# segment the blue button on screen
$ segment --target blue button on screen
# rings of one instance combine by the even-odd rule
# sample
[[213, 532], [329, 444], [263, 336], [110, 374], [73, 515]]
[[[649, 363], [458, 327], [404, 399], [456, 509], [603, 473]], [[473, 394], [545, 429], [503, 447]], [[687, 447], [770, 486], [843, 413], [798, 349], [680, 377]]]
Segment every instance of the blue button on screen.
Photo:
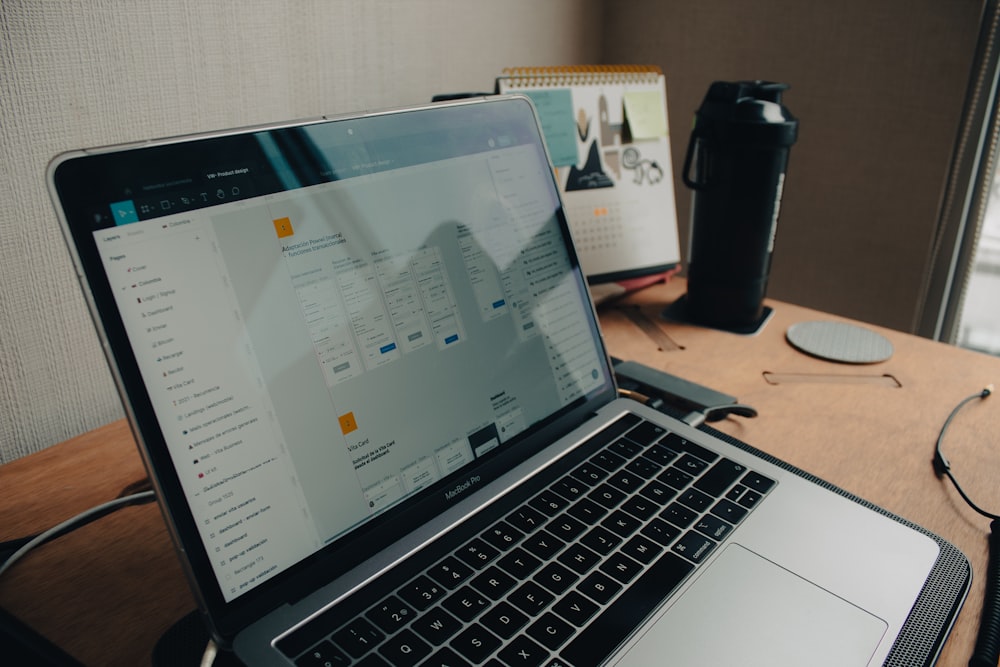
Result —
[[111, 213], [116, 225], [122, 225], [139, 222], [139, 218], [132, 200], [125, 200], [110, 204]]

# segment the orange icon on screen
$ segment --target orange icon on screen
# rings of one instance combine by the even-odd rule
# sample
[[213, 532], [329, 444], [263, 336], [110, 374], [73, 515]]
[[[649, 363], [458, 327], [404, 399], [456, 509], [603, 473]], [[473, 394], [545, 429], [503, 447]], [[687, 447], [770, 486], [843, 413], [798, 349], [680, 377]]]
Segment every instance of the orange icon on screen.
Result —
[[338, 420], [343, 434], [346, 435], [358, 429], [358, 425], [352, 411], [345, 414], [338, 417]]
[[290, 236], [294, 234], [294, 232], [289, 217], [282, 217], [284, 218], [274, 219], [273, 222], [278, 238], [282, 238]]

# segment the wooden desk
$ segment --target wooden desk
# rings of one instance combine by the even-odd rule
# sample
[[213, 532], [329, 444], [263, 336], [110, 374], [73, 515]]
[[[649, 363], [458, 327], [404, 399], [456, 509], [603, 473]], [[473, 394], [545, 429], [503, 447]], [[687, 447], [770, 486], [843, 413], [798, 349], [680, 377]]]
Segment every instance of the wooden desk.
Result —
[[[660, 310], [684, 292], [683, 280], [647, 289], [600, 309], [609, 351], [620, 358], [636, 360], [738, 397], [760, 411], [757, 419], [728, 418], [716, 427], [932, 530], [956, 544], [970, 558], [977, 578], [939, 664], [964, 665], [970, 656], [978, 625], [987, 555], [987, 522], [965, 506], [950, 485], [935, 478], [930, 462], [937, 434], [948, 413], [959, 400], [994, 381], [1000, 386], [1000, 360], [873, 326], [891, 340], [896, 350], [889, 361], [871, 366], [844, 366], [804, 356], [785, 343], [784, 334], [790, 323], [815, 319], [840, 319], [771, 300], [775, 315], [760, 334], [750, 338], [660, 320]], [[194, 606], [155, 504], [125, 509], [35, 551], [0, 579], [0, 604], [88, 665], [148, 665], [157, 637]], [[0, 468], [0, 541], [35, 532], [117, 495], [121, 488], [145, 475], [125, 422], [116, 422]], [[1000, 487], [994, 482], [1000, 459], [996, 433], [1000, 420], [1000, 396], [968, 406], [954, 423], [944, 446], [956, 474], [974, 499], [985, 507], [1000, 508]]]

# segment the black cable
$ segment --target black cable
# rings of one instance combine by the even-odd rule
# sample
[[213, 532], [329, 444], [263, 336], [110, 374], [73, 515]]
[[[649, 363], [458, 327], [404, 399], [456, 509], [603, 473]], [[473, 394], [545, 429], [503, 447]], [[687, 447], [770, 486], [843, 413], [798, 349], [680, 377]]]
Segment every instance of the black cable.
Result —
[[939, 478], [944, 474], [950, 479], [961, 496], [970, 507], [978, 513], [993, 520], [1000, 520], [1000, 515], [986, 511], [975, 504], [962, 488], [952, 473], [949, 461], [944, 457], [941, 447], [945, 434], [955, 416], [965, 405], [977, 399], [984, 399], [991, 395], [994, 385], [989, 385], [979, 392], [965, 398], [954, 408], [945, 421], [938, 436], [933, 463], [935, 472]]
[[986, 577], [983, 607], [975, 647], [968, 667], [996, 667], [1000, 658], [1000, 519], [991, 521], [991, 533], [989, 539], [989, 557]]
[[759, 414], [752, 406], [741, 404], [733, 403], [706, 407], [700, 410], [694, 410], [680, 419], [690, 426], [697, 428], [707, 421], [710, 422], [719, 421], [731, 415], [736, 415], [754, 419]]
[[706, 421], [711, 422], [722, 420], [732, 414], [748, 418], [753, 418], [758, 416], [757, 410], [751, 406], [743, 404], [735, 404], [730, 404], [706, 407], [701, 412], [706, 416]]
[[983, 605], [979, 628], [973, 654], [969, 661], [969, 667], [996, 667], [1000, 661], [1000, 515], [989, 512], [976, 505], [962, 488], [952, 473], [950, 464], [941, 451], [941, 447], [944, 436], [953, 419], [964, 406], [977, 399], [984, 399], [991, 395], [994, 386], [990, 385], [979, 392], [965, 398], [954, 408], [945, 421], [938, 436], [933, 463], [935, 472], [938, 477], [945, 475], [949, 478], [961, 496], [970, 507], [978, 513], [991, 519], [991, 531], [988, 538], [989, 550]]

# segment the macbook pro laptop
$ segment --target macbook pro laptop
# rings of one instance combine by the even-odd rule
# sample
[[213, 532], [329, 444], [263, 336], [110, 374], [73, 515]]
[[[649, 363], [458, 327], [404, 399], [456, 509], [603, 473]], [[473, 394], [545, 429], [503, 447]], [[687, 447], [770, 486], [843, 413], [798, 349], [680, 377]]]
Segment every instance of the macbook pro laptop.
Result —
[[716, 431], [693, 427], [619, 395], [566, 221], [534, 110], [526, 96], [496, 97], [230, 131], [67, 153], [52, 161], [47, 177], [68, 244], [172, 538], [211, 633], [248, 665], [818, 665], [924, 664], [934, 662], [968, 590], [971, 569], [959, 550], [932, 534]]

